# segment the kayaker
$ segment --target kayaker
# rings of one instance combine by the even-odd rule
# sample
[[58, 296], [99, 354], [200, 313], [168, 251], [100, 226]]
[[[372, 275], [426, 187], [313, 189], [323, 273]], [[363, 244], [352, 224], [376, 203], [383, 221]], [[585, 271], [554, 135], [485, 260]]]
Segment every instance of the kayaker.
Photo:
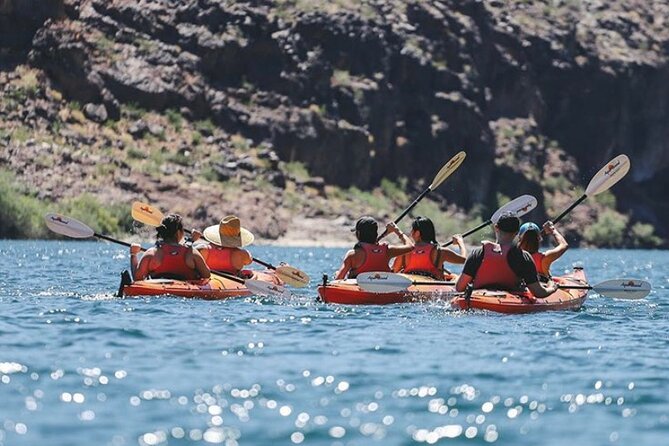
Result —
[[453, 243], [457, 245], [460, 253], [459, 254], [447, 248], [441, 248], [436, 240], [435, 230], [433, 222], [429, 218], [420, 216], [413, 219], [411, 231], [411, 236], [415, 243], [414, 249], [409, 253], [395, 258], [392, 270], [395, 272], [403, 272], [409, 274], [414, 274], [425, 275], [440, 280], [444, 280], [443, 267], [444, 262], [456, 264], [463, 264], [466, 259], [467, 253], [462, 236], [458, 235], [453, 236]]
[[342, 265], [336, 274], [335, 279], [354, 278], [360, 273], [376, 271], [383, 272], [390, 272], [389, 261], [394, 257], [408, 253], [414, 248], [414, 244], [397, 226], [394, 222], [387, 223], [386, 230], [390, 233], [395, 233], [403, 244], [399, 245], [389, 245], [385, 243], [377, 243], [378, 233], [378, 222], [373, 218], [366, 215], [357, 220], [354, 230], [358, 241], [353, 249], [348, 251], [345, 256]]
[[525, 251], [529, 252], [532, 257], [539, 275], [541, 279], [545, 281], [549, 280], [551, 276], [550, 269], [551, 264], [561, 257], [567, 250], [569, 246], [562, 234], [556, 229], [551, 221], [547, 221], [543, 226], [543, 233], [553, 236], [555, 247], [545, 252], [540, 252], [539, 248], [543, 239], [542, 236], [542, 231], [534, 222], [527, 222], [520, 226], [518, 235], [519, 241], [519, 247]]
[[[206, 228], [203, 232], [203, 237], [210, 243], [198, 243], [195, 245], [209, 267], [212, 270], [225, 272], [236, 275], [241, 276], [244, 267], [252, 263], [252, 255], [246, 250], [242, 248], [251, 244], [254, 240], [254, 235], [249, 231], [241, 226], [240, 219], [234, 215], [230, 215], [223, 218], [218, 225], [213, 225]], [[199, 237], [199, 233], [195, 232], [193, 237], [196, 242]]]
[[456, 284], [457, 291], [465, 291], [468, 285], [473, 282], [473, 289], [496, 289], [510, 291], [516, 291], [524, 284], [537, 299], [547, 297], [557, 290], [555, 283], [542, 284], [539, 280], [536, 268], [530, 255], [522, 250], [515, 244], [514, 239], [520, 227], [520, 219], [511, 213], [501, 215], [494, 227], [496, 238], [496, 243], [484, 241], [482, 247], [474, 249], [467, 258], [461, 274]]
[[181, 216], [174, 214], [169, 214], [162, 219], [161, 224], [156, 228], [158, 241], [155, 246], [146, 251], [138, 263], [137, 255], [141, 250], [140, 244], [132, 244], [130, 250], [131, 271], [134, 280], [142, 280], [148, 277], [155, 278], [167, 278], [179, 280], [187, 280], [208, 279], [210, 275], [210, 270], [197, 250], [180, 244], [184, 236], [184, 230]]

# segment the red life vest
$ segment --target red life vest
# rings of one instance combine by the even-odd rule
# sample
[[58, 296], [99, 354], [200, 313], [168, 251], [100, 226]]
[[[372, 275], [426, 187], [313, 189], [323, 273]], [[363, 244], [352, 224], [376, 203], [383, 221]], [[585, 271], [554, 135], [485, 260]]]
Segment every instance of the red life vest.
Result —
[[408, 255], [403, 273], [422, 274], [426, 274], [436, 279], [441, 280], [444, 278], [443, 271], [433, 263], [433, 252], [439, 248], [429, 243], [422, 243], [419, 245], [415, 246], [412, 252]]
[[507, 256], [509, 251], [512, 246], [508, 245], [501, 247], [499, 244], [490, 242], [483, 242], [483, 259], [474, 279], [473, 285], [475, 289], [488, 288], [492, 288], [510, 290], [517, 288], [519, 279], [508, 263]]
[[531, 254], [533, 260], [538, 274], [545, 277], [550, 277], [550, 272], [544, 268], [543, 263], [544, 257], [545, 259], [545, 254], [540, 252], [536, 252], [536, 253]]
[[241, 270], [236, 269], [232, 262], [232, 254], [239, 250], [235, 248], [220, 247], [215, 245], [210, 245], [207, 257], [207, 264], [211, 270], [227, 272], [237, 275]]
[[183, 280], [196, 280], [200, 278], [196, 270], [190, 267], [186, 263], [186, 255], [190, 248], [181, 245], [161, 244], [157, 249], [162, 252], [162, 260], [159, 266], [150, 272], [151, 278], [167, 278]]
[[388, 245], [384, 244], [373, 244], [359, 242], [354, 249], [361, 249], [365, 254], [365, 262], [357, 268], [349, 270], [348, 278], [355, 278], [359, 274], [366, 272], [371, 272], [375, 271], [382, 272], [390, 272], [390, 268], [388, 262]]

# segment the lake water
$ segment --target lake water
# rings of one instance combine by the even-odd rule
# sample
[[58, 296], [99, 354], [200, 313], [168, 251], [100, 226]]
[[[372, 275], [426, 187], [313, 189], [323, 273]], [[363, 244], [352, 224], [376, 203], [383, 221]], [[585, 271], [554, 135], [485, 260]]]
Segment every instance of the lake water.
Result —
[[323, 272], [333, 273], [345, 249], [259, 247], [252, 250], [257, 257], [278, 263], [282, 259], [309, 272], [313, 285], [285, 301], [255, 298], [209, 301], [168, 298], [115, 298], [119, 273], [128, 264], [127, 249], [97, 242], [0, 242], [0, 256], [5, 270], [0, 279], [0, 445], [92, 445], [219, 444], [236, 445], [305, 444], [311, 445], [510, 444], [660, 445], [669, 440], [669, 253], [658, 251], [570, 250], [553, 272], [581, 263], [593, 284], [609, 278], [634, 277], [651, 281], [655, 290], [642, 301], [617, 301], [592, 294], [581, 311], [520, 315], [456, 312], [440, 303], [369, 307], [346, 307], [317, 303], [315, 288]]

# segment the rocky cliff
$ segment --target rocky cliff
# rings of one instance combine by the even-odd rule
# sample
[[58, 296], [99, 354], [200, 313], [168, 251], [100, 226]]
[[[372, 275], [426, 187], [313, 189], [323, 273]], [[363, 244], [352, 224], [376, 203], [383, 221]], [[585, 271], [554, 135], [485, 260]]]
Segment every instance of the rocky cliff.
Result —
[[[616, 199], [590, 202], [575, 213], [568, 228], [576, 239], [584, 236], [578, 228], [602, 219], [605, 206], [613, 206], [630, 230], [635, 223], [651, 223], [663, 237], [669, 236], [661, 222], [669, 220], [669, 202], [664, 195], [669, 177], [669, 64], [668, 3], [638, 0], [605, 2], [599, 0], [501, 1], [450, 0], [431, 1], [367, 0], [363, 1], [77, 0], [24, 1], [0, 0], [0, 47], [7, 90], [19, 64], [29, 64], [40, 73], [40, 88], [46, 85], [43, 111], [4, 107], [6, 120], [50, 129], [70, 144], [67, 125], [53, 130], [53, 122], [73, 123], [61, 111], [67, 103], [81, 104], [87, 122], [110, 129], [110, 122], [121, 123], [107, 137], [127, 153], [135, 138], [125, 108], [144, 109], [163, 116], [175, 110], [189, 122], [210, 122], [213, 126], [207, 152], [189, 172], [196, 179], [203, 165], [212, 160], [222, 184], [243, 169], [238, 162], [247, 155], [233, 153], [230, 135], [241, 138], [272, 163], [254, 162], [281, 198], [287, 186], [278, 162], [303, 162], [315, 180], [317, 195], [327, 200], [325, 185], [373, 189], [384, 179], [405, 179], [410, 195], [431, 179], [440, 165], [462, 148], [469, 154], [465, 166], [438, 192], [442, 210], [450, 203], [469, 213], [486, 215], [505, 198], [529, 191], [543, 200], [536, 219], [554, 215], [580, 192], [594, 172], [617, 153], [627, 153], [632, 159], [632, 173], [614, 191]], [[113, 185], [125, 184], [133, 194], [149, 194], [129, 162], [121, 176], [111, 172]], [[192, 141], [179, 142], [179, 130], [166, 136], [184, 155]], [[5, 146], [15, 154], [21, 142], [9, 137]], [[285, 225], [267, 233], [274, 238], [286, 231]], [[284, 198], [273, 201], [271, 207], [282, 208]], [[90, 185], [91, 192], [105, 195], [105, 191]], [[259, 194], [258, 205], [264, 207], [265, 194]], [[248, 187], [256, 173], [240, 183]], [[335, 215], [332, 208], [314, 214]], [[47, 91], [57, 92], [57, 106]], [[15, 170], [21, 156], [12, 156]]]

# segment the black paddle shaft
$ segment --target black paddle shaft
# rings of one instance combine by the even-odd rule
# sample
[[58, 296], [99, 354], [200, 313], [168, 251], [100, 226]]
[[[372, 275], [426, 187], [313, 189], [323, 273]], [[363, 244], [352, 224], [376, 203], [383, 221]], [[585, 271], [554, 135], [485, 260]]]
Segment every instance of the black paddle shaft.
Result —
[[[98, 238], [102, 239], [115, 243], [128, 247], [132, 246], [130, 243], [124, 242], [120, 240], [107, 236], [98, 233], [94, 233], [94, 236]], [[143, 247], [141, 251], [144, 251]]]
[[579, 204], [584, 201], [587, 197], [588, 196], [584, 193], [581, 197], [570, 206], [562, 212], [559, 216], [552, 220], [553, 224], [558, 222], [572, 210]]
[[394, 220], [395, 224], [399, 223], [419, 202], [432, 190], [429, 186], [428, 188], [423, 191], [398, 217]]
[[[394, 220], [394, 224], [398, 224], [424, 197], [432, 190], [429, 186]], [[377, 237], [377, 242], [383, 238], [387, 235], [387, 231], [385, 229], [381, 236]]]
[[[475, 228], [469, 230], [462, 234], [463, 238], [468, 236], [492, 224], [492, 220], [487, 220], [489, 221], [484, 222]], [[452, 240], [450, 241], [445, 243], [440, 246], [445, 247], [452, 245], [453, 241]]]

